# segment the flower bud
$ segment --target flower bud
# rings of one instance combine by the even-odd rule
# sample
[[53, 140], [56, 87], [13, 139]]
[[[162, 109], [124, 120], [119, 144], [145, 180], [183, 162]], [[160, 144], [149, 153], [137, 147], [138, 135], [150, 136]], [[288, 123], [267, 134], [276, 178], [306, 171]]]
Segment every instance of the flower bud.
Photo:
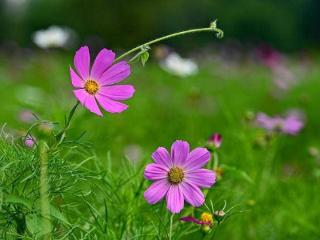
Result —
[[35, 139], [31, 136], [29, 135], [25, 137], [24, 141], [24, 145], [29, 148], [33, 148], [35, 144]]
[[211, 214], [207, 212], [203, 212], [200, 217], [200, 221], [203, 223], [201, 227], [201, 228], [204, 232], [208, 232], [212, 229], [214, 222], [214, 220], [212, 214]]
[[222, 138], [221, 134], [217, 133], [214, 133], [208, 140], [209, 147], [210, 146], [212, 146], [217, 149], [218, 148], [220, 148], [222, 142]]
[[223, 210], [217, 210], [219, 211], [215, 211], [214, 214], [215, 219], [220, 223], [224, 218], [226, 214]]

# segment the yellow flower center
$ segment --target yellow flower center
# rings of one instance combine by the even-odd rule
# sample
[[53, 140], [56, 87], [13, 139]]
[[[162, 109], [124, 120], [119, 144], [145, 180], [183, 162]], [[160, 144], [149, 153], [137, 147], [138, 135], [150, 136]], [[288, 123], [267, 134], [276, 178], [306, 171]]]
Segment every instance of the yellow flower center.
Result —
[[201, 214], [200, 220], [203, 222], [211, 224], [213, 223], [213, 218], [212, 214], [208, 213], [209, 212], [205, 212]]
[[98, 83], [96, 81], [92, 80], [87, 80], [85, 83], [84, 88], [86, 91], [87, 92], [92, 95], [96, 94], [100, 87]]
[[182, 182], [184, 178], [184, 173], [182, 169], [178, 167], [175, 167], [171, 168], [168, 174], [168, 178], [169, 182], [173, 184], [177, 184]]

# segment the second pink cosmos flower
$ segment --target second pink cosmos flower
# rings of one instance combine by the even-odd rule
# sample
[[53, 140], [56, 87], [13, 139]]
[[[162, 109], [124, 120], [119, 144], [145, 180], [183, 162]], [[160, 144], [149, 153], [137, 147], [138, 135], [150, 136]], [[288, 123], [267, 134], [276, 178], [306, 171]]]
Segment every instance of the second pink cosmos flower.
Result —
[[145, 198], [149, 204], [154, 204], [160, 201], [166, 196], [167, 208], [173, 213], [178, 213], [184, 208], [184, 200], [193, 206], [198, 207], [202, 205], [205, 200], [204, 195], [199, 188], [210, 188], [215, 183], [216, 177], [214, 172], [203, 168], [208, 162], [211, 156], [208, 150], [200, 147], [195, 149], [190, 152], [189, 145], [186, 141], [182, 141], [178, 140], [173, 143], [171, 149], [171, 155], [164, 147], [160, 147], [151, 155], [155, 163], [147, 164], [144, 174], [145, 178], [149, 180], [155, 181], [144, 193]]
[[75, 72], [71, 66], [70, 69], [70, 73], [72, 84], [75, 89], [73, 92], [76, 97], [81, 104], [92, 112], [102, 117], [102, 113], [97, 103], [105, 110], [111, 113], [119, 113], [127, 109], [128, 106], [120, 101], [128, 99], [132, 97], [135, 91], [134, 87], [131, 85], [113, 85], [120, 82], [127, 78], [131, 73], [130, 65], [125, 61], [121, 61], [117, 63], [113, 64], [115, 57], [115, 53], [112, 51], [107, 49], [103, 49], [99, 52], [92, 65], [90, 68], [90, 55], [88, 46], [84, 46], [77, 51], [74, 58]]

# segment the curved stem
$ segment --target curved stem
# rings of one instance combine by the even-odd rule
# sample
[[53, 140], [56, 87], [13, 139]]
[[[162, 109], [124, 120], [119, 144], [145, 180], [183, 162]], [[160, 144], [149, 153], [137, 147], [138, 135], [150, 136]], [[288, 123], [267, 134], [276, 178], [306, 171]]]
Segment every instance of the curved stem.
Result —
[[179, 32], [167, 35], [150, 41], [140, 45], [126, 52], [118, 57], [115, 61], [118, 61], [131, 54], [137, 51], [142, 49], [143, 47], [152, 45], [152, 44], [165, 40], [175, 37], [188, 34], [200, 32], [216, 32], [218, 38], [222, 38], [223, 36], [223, 32], [222, 30], [217, 28], [216, 23], [216, 21], [214, 21], [209, 27], [203, 28], [192, 29]]

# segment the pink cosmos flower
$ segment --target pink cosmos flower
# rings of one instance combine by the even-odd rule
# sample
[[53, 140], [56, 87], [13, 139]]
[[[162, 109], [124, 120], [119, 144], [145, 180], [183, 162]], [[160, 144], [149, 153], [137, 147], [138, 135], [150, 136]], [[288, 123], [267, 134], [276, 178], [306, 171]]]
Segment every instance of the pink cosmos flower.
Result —
[[261, 127], [272, 131], [277, 130], [283, 133], [285, 133], [291, 135], [295, 135], [299, 133], [302, 129], [304, 126], [304, 122], [301, 116], [300, 115], [293, 112], [294, 113], [290, 113], [285, 117], [278, 117], [280, 116], [270, 117], [263, 113], [259, 113], [256, 118], [256, 123]]
[[148, 164], [145, 169], [144, 175], [146, 179], [154, 181], [150, 187], [145, 191], [144, 196], [146, 200], [149, 204], [154, 204], [160, 201], [166, 196], [167, 208], [173, 213], [178, 213], [184, 208], [184, 200], [193, 206], [198, 207], [202, 205], [205, 201], [204, 196], [199, 187], [206, 188], [210, 188], [215, 183], [216, 177], [214, 172], [203, 168], [207, 164], [210, 159], [211, 155], [207, 149], [199, 147], [189, 152], [189, 144], [185, 141], [176, 140], [172, 145], [171, 150], [171, 155], [164, 147], [160, 147], [151, 155], [155, 163]]
[[76, 73], [70, 66], [70, 73], [72, 84], [75, 89], [74, 94], [81, 104], [89, 110], [97, 115], [102, 116], [101, 111], [97, 103], [105, 110], [111, 113], [119, 113], [127, 109], [127, 105], [118, 101], [126, 100], [132, 97], [135, 91], [134, 87], [131, 85], [113, 85], [127, 78], [131, 72], [129, 64], [125, 61], [121, 61], [117, 63], [113, 64], [115, 57], [115, 53], [107, 49], [103, 49], [99, 52], [92, 65], [90, 70], [90, 55], [88, 46], [84, 46], [77, 51], [74, 58], [74, 64], [76, 69]]

